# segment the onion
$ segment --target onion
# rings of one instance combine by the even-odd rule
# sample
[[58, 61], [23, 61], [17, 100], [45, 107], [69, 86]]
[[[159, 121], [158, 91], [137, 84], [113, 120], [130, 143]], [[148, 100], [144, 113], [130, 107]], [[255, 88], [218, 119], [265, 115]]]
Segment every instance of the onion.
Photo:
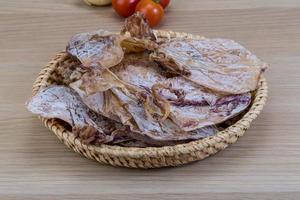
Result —
[[111, 0], [83, 0], [87, 5], [94, 6], [102, 6], [106, 5], [111, 4]]

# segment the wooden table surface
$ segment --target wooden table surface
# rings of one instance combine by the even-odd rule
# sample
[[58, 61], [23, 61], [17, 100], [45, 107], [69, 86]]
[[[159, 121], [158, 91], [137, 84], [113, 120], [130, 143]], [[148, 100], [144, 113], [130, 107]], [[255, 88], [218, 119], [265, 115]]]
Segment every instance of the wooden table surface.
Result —
[[25, 110], [24, 103], [31, 94], [31, 86], [42, 66], [59, 51], [63, 50], [70, 36], [78, 32], [88, 31], [100, 28], [118, 32], [123, 20], [108, 7], [95, 8], [87, 6], [79, 0], [0, 0], [0, 199], [151, 199], [228, 199], [232, 200], [247, 199], [300, 199], [300, 91], [300, 0], [294, 0], [173, 0], [165, 16], [164, 20], [157, 28], [201, 34], [210, 37], [220, 37], [231, 38], [243, 44], [272, 66], [266, 73], [269, 84], [269, 99], [263, 112], [239, 141], [218, 154], [203, 161], [177, 168], [149, 170], [134, 170], [100, 165], [73, 152], [65, 146], [34, 116]]

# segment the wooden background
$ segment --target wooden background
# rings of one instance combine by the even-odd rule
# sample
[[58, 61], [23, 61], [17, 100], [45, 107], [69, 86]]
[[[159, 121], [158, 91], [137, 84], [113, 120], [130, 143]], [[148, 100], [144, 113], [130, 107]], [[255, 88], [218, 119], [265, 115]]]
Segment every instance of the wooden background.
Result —
[[173, 0], [165, 16], [164, 20], [157, 28], [201, 34], [210, 37], [220, 37], [231, 38], [243, 44], [272, 65], [266, 73], [270, 88], [268, 103], [263, 112], [244, 136], [235, 144], [214, 156], [203, 161], [177, 168], [150, 170], [136, 170], [104, 166], [80, 156], [65, 147], [51, 132], [47, 130], [37, 118], [25, 110], [24, 103], [30, 95], [32, 83], [43, 65], [58, 52], [64, 49], [69, 37], [78, 32], [94, 30], [100, 28], [118, 32], [123, 20], [117, 16], [110, 7], [93, 8], [85, 5], [79, 0], [0, 0], [0, 199], [156, 199], [228, 199], [232, 200], [247, 199], [300, 199], [300, 91], [300, 0]]

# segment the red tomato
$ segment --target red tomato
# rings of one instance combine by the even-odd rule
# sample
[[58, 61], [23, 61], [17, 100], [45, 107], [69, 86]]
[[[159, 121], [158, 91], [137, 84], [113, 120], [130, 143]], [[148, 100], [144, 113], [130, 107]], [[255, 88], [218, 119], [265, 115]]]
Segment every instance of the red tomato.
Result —
[[134, 13], [136, 6], [140, 0], [112, 0], [112, 6], [116, 12], [120, 15], [124, 17], [128, 17], [132, 15]]
[[143, 14], [147, 20], [150, 26], [152, 27], [156, 25], [160, 22], [164, 15], [164, 11], [162, 6], [158, 3], [157, 3], [153, 0], [141, 0], [137, 5], [135, 11]]
[[165, 9], [168, 5], [170, 1], [171, 0], [160, 0], [159, 2], [161, 6]]

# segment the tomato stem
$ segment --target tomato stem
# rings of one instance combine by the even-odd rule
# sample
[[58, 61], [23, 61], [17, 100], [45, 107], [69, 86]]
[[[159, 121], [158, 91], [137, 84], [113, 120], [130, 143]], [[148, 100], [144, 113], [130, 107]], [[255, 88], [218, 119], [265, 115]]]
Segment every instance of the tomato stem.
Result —
[[151, 0], [154, 1], [154, 2], [159, 4], [160, 2], [160, 0]]

